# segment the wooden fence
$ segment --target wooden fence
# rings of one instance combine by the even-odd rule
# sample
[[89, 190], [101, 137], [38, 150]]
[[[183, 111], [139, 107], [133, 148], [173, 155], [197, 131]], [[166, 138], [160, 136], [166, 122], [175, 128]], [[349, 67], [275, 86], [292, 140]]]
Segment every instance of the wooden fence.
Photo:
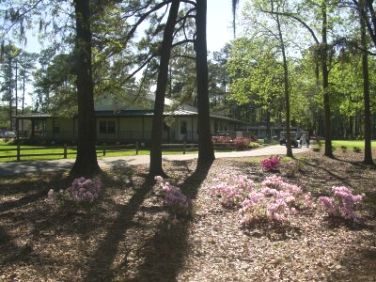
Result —
[[[14, 149], [4, 148], [0, 148], [0, 159], [10, 158], [14, 158], [19, 161], [26, 157], [38, 157], [59, 156], [64, 159], [68, 159], [68, 155], [76, 155], [77, 151], [77, 147], [68, 146], [65, 144], [60, 147], [55, 146], [51, 147], [23, 147], [19, 143]], [[128, 150], [134, 150], [136, 155], [138, 155], [141, 148], [139, 141], [134, 144], [122, 145], [107, 145], [105, 144], [96, 146], [97, 155], [105, 156], [109, 153], [114, 152], [118, 152]], [[180, 152], [184, 154], [188, 151], [192, 150], [197, 149], [198, 145], [196, 144], [189, 144], [184, 143], [180, 144], [162, 144], [162, 150], [165, 149]], [[61, 150], [60, 152], [34, 153], [29, 152], [35, 150], [35, 151], [52, 150], [52, 149], [56, 151]], [[14, 152], [14, 154], [10, 154], [2, 155], [6, 152]]]
[[[68, 155], [76, 155], [77, 147], [68, 146], [65, 144], [60, 147], [55, 146], [51, 147], [22, 147], [22, 145], [18, 144], [15, 149], [4, 148], [0, 148], [0, 159], [9, 158], [14, 158], [19, 161], [26, 157], [38, 157], [59, 156], [64, 159], [68, 159]], [[136, 155], [138, 155], [141, 148], [140, 144], [141, 143], [137, 142], [133, 144], [123, 145], [108, 145], [104, 144], [96, 146], [97, 154], [101, 156], [105, 156], [109, 153], [114, 152], [118, 152], [126, 150], [134, 150]], [[162, 150], [178, 152], [185, 154], [189, 151], [193, 151], [198, 149], [198, 144], [183, 142], [185, 143], [167, 144], [162, 144]], [[219, 144], [214, 144], [215, 149], [235, 149], [233, 145], [227, 143]], [[37, 150], [35, 151], [52, 150], [52, 149], [56, 151], [61, 150], [60, 152], [34, 153], [30, 153], [30, 151]], [[2, 152], [14, 152], [14, 155], [3, 155]]]

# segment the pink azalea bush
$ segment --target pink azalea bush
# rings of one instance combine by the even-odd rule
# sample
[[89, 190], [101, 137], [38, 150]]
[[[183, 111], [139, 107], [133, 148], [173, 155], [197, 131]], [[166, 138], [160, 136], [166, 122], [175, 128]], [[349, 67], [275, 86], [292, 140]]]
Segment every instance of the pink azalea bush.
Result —
[[250, 143], [251, 142], [256, 141], [258, 140], [252, 137], [241, 137], [221, 136], [212, 136], [212, 140], [214, 144], [224, 144], [231, 145], [231, 147], [233, 147], [238, 150], [243, 150], [248, 148]]
[[273, 175], [266, 178], [261, 184], [260, 189], [252, 192], [248, 195], [247, 199], [242, 202], [239, 212], [240, 216], [240, 223], [242, 227], [248, 228], [260, 222], [279, 223], [283, 223], [288, 222], [291, 216], [296, 214], [300, 210], [304, 208], [311, 208], [313, 204], [312, 196], [308, 193], [304, 193], [299, 186], [284, 181], [281, 177]]
[[74, 179], [70, 187], [66, 190], [70, 196], [70, 197], [73, 201], [80, 202], [89, 202], [91, 203], [97, 199], [98, 199], [102, 186], [100, 179], [96, 178], [95, 179], [91, 179], [83, 177], [79, 177], [79, 178]]
[[61, 208], [65, 208], [69, 207], [74, 208], [78, 208], [77, 204], [81, 205], [81, 207], [88, 208], [92, 208], [91, 204], [95, 202], [99, 197], [100, 193], [102, 189], [102, 184], [99, 178], [92, 179], [81, 177], [74, 179], [70, 187], [65, 190], [61, 190], [57, 193], [53, 188], [48, 191], [46, 202], [50, 204], [58, 204]]
[[249, 228], [258, 223], [277, 223], [281, 224], [289, 221], [290, 217], [299, 211], [305, 209], [313, 208], [313, 201], [310, 193], [304, 193], [299, 186], [286, 182], [282, 177], [274, 175], [265, 178], [261, 184], [256, 184], [250, 179], [243, 175], [238, 175], [230, 174], [230, 175], [222, 177], [221, 182], [210, 189], [210, 194], [220, 199], [222, 206], [226, 208], [239, 208], [239, 219], [240, 223], [243, 228]]
[[221, 203], [223, 207], [230, 208], [238, 207], [241, 203], [247, 196], [251, 192], [255, 185], [253, 181], [242, 175], [230, 175], [232, 174], [222, 177], [220, 183], [212, 187], [210, 190], [211, 195], [216, 197], [220, 199], [220, 203]]
[[281, 157], [277, 156], [271, 156], [271, 157], [261, 160], [260, 164], [263, 171], [272, 171], [276, 170], [279, 166], [280, 165]]
[[156, 188], [159, 188], [163, 197], [164, 203], [175, 215], [187, 215], [189, 214], [190, 202], [189, 198], [183, 194], [179, 188], [170, 184], [170, 183], [166, 181], [160, 176], [156, 176], [155, 178], [156, 184]]
[[354, 195], [350, 189], [344, 186], [332, 186], [332, 196], [330, 197], [325, 196], [319, 197], [318, 201], [322, 207], [328, 214], [331, 217], [339, 217], [348, 220], [356, 222], [360, 222], [360, 217], [356, 214], [355, 210], [357, 205], [361, 203], [363, 199], [363, 195]]

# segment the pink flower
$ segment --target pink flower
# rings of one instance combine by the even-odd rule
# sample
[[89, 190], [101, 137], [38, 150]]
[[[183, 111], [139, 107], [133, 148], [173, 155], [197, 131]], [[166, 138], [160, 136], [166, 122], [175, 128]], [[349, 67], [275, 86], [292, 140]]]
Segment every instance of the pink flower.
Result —
[[280, 164], [280, 162], [281, 158], [278, 156], [272, 156], [266, 159], [261, 160], [261, 163], [260, 161], [261, 166], [264, 171], [272, 171], [277, 169]]
[[92, 202], [99, 197], [99, 193], [101, 189], [102, 185], [101, 181], [97, 178], [93, 179], [87, 179], [83, 177], [80, 177], [73, 180], [72, 184], [67, 190], [70, 196], [74, 201], [81, 202]]

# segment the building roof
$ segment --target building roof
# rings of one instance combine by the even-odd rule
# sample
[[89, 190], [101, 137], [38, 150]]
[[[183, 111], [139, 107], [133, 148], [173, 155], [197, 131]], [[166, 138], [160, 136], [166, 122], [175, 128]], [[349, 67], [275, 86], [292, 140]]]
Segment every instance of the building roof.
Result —
[[28, 113], [30, 114], [25, 114], [17, 115], [16, 118], [21, 119], [44, 119], [52, 117], [52, 115], [51, 114], [43, 113]]
[[[120, 110], [118, 111], [104, 110], [102, 111], [95, 111], [95, 116], [98, 117], [141, 117], [150, 116], [150, 117], [154, 115], [153, 110]], [[197, 116], [198, 112], [194, 110], [177, 109], [173, 111], [165, 111], [163, 116]], [[19, 115], [15, 118], [22, 119], [43, 119], [55, 117], [53, 115], [44, 113], [30, 113], [32, 114]], [[210, 117], [216, 119], [220, 120], [224, 120], [239, 123], [246, 124], [245, 122], [232, 118], [223, 116], [216, 114], [210, 114]]]

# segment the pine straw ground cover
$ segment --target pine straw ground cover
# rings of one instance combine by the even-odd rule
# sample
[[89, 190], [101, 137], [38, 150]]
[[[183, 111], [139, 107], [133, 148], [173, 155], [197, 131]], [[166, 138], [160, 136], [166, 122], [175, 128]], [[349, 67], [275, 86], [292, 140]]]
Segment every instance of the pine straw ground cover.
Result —
[[48, 204], [45, 200], [50, 187], [56, 190], [67, 188], [72, 181], [66, 175], [53, 174], [25, 177], [4, 177], [0, 181], [0, 281], [376, 281], [376, 246], [375, 223], [376, 205], [376, 170], [361, 165], [356, 161], [361, 159], [361, 154], [348, 152], [334, 160], [326, 159], [314, 153], [299, 156], [299, 160], [284, 162], [276, 174], [284, 176], [289, 182], [300, 185], [304, 191], [311, 191], [314, 197], [327, 195], [333, 185], [345, 185], [358, 193], [366, 193], [361, 212], [365, 224], [350, 224], [340, 221], [329, 221], [322, 212], [315, 210], [298, 213], [287, 228], [270, 228], [261, 225], [249, 230], [240, 230], [236, 211], [222, 208], [216, 199], [208, 192], [221, 175], [237, 172], [248, 176], [256, 182], [261, 182], [266, 175], [259, 168], [259, 160], [239, 159], [217, 159], [210, 167], [194, 172], [195, 162], [168, 162], [165, 169], [171, 177], [170, 181], [181, 188], [184, 193], [193, 199], [190, 218], [176, 220], [169, 215], [160, 197], [153, 192], [151, 184], [145, 181], [147, 168], [143, 166], [129, 168], [121, 163], [101, 175], [105, 190], [102, 196], [92, 209]]

